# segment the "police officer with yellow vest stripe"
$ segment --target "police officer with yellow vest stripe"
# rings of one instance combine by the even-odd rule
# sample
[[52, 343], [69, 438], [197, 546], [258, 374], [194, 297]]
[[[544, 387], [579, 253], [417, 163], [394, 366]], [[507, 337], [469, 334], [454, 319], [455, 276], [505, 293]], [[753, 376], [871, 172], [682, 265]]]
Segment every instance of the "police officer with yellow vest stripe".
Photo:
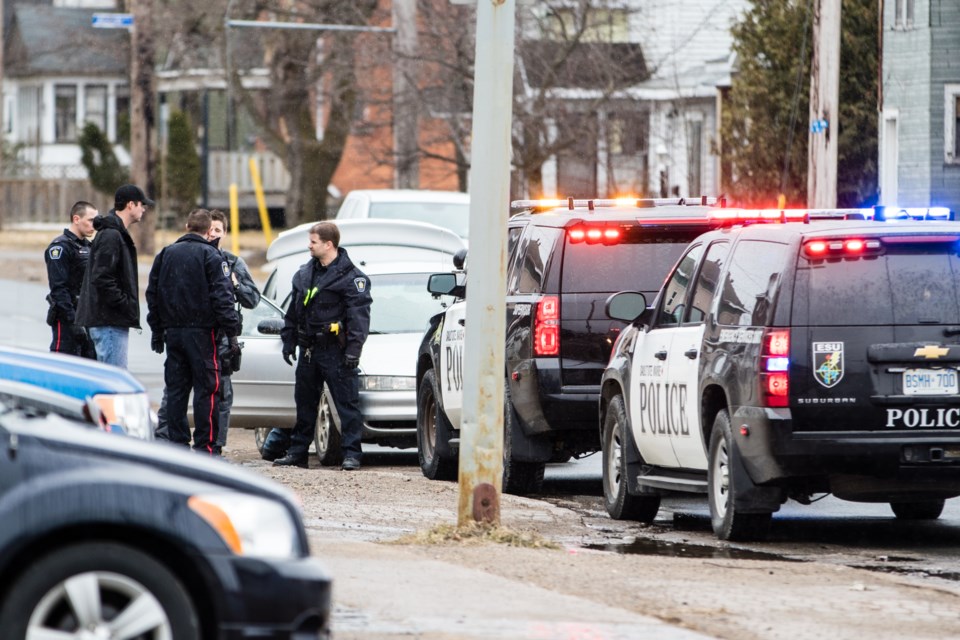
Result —
[[296, 370], [295, 396], [297, 419], [285, 456], [274, 461], [274, 465], [307, 467], [307, 452], [314, 435], [323, 385], [328, 387], [340, 418], [341, 428], [342, 468], [346, 470], [360, 469], [363, 420], [359, 408], [359, 358], [369, 332], [371, 299], [369, 278], [352, 263], [345, 249], [339, 247], [340, 233], [336, 225], [329, 221], [317, 223], [309, 230], [310, 261], [301, 267], [292, 279], [292, 295], [281, 334], [284, 360], [292, 365], [299, 347], [300, 358]]

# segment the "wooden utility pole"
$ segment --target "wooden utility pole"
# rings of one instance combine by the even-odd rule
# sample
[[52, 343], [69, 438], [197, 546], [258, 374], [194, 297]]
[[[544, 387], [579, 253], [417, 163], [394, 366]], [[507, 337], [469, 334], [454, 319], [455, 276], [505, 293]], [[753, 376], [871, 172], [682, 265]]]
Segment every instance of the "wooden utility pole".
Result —
[[[153, 0], [130, 0], [130, 12], [133, 16], [134, 24], [131, 32], [130, 67], [131, 114], [131, 183], [138, 185], [151, 199], [156, 193], [154, 181], [155, 169], [154, 149], [155, 113], [155, 90], [154, 69], [155, 49], [152, 22]], [[139, 224], [130, 229], [140, 252], [151, 255], [155, 249], [155, 234], [158, 211], [148, 208]]]
[[811, 69], [809, 153], [808, 158], [808, 187], [807, 206], [811, 208], [835, 208], [837, 201], [837, 172], [839, 129], [838, 115], [841, 27], [841, 0], [815, 0], [813, 54]]
[[395, 153], [395, 187], [400, 188], [419, 188], [418, 140], [419, 134], [417, 102], [415, 98], [416, 86], [417, 21], [416, 8], [416, 0], [392, 0], [393, 22], [396, 32], [394, 51], [394, 93], [393, 126]]

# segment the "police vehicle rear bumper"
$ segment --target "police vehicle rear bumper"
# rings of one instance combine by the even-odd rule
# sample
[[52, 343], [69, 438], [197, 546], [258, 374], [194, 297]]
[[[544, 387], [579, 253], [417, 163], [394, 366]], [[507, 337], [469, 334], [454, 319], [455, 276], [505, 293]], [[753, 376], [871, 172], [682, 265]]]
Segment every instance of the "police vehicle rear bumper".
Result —
[[960, 431], [916, 433], [853, 432], [844, 431], [792, 432], [789, 409], [742, 408], [733, 415], [733, 431], [742, 459], [751, 478], [756, 484], [781, 483], [786, 480], [859, 476], [900, 480], [905, 483], [937, 482], [947, 492], [960, 491]]
[[555, 358], [536, 358], [533, 363], [532, 369], [521, 373], [515, 385], [512, 400], [517, 412], [524, 420], [528, 435], [547, 434], [558, 431], [597, 431], [597, 405], [600, 389], [600, 385], [562, 385], [559, 359]]

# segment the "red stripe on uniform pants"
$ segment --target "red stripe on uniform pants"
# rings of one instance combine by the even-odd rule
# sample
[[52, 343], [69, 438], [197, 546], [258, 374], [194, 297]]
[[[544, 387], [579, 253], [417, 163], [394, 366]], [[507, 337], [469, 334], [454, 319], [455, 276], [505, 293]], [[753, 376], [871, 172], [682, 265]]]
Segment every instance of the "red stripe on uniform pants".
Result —
[[61, 337], [62, 325], [61, 321], [57, 321], [57, 336], [55, 349], [56, 353], [61, 351]]
[[220, 381], [218, 361], [217, 346], [215, 331], [211, 329], [211, 338], [213, 346], [213, 358], [216, 384], [213, 393], [210, 397], [209, 432], [209, 441], [207, 445], [208, 453], [213, 454], [216, 436], [213, 431], [214, 399], [219, 390]]

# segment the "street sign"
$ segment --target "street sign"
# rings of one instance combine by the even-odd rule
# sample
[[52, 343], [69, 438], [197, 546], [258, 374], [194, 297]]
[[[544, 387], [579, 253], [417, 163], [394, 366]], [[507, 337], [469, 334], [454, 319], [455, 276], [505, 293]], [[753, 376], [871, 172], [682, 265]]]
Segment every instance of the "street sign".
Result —
[[92, 15], [92, 27], [99, 28], [132, 28], [134, 22], [133, 15], [128, 13], [96, 13]]
[[818, 119], [812, 121], [810, 125], [810, 131], [813, 133], [822, 133], [828, 129], [828, 121], [824, 119]]

